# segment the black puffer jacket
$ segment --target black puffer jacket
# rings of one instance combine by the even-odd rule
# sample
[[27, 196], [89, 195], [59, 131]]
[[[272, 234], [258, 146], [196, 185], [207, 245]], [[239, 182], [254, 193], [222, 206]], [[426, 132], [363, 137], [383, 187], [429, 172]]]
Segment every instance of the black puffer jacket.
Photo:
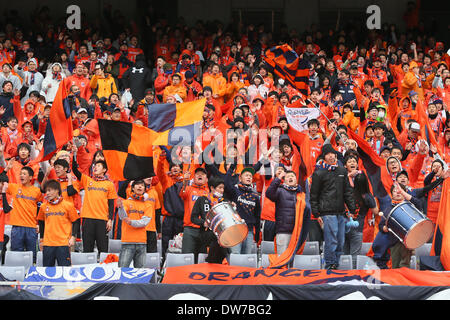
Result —
[[353, 191], [348, 179], [347, 171], [344, 167], [338, 166], [333, 170], [329, 170], [321, 168], [315, 170], [312, 176], [312, 181], [310, 193], [310, 199], [312, 214], [316, 217], [327, 215], [340, 215], [345, 213], [345, 203], [351, 213], [355, 213], [355, 203], [353, 195]]
[[[302, 191], [300, 186], [295, 190], [290, 190], [281, 185], [281, 180], [278, 178], [274, 178], [272, 182], [266, 191], [266, 197], [275, 203], [275, 233], [292, 233], [295, 225], [296, 211], [297, 193]], [[305, 210], [309, 210], [309, 208], [305, 207]]]

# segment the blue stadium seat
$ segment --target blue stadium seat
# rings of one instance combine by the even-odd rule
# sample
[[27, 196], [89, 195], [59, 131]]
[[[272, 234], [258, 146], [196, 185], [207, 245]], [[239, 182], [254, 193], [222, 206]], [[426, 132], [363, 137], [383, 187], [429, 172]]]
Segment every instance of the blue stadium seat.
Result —
[[320, 255], [296, 255], [294, 259], [293, 266], [295, 268], [305, 270], [320, 270], [321, 268], [321, 259]]
[[239, 254], [231, 253], [230, 256], [230, 265], [234, 266], [238, 266], [256, 268], [258, 267], [258, 261], [257, 254], [254, 253], [250, 254]]

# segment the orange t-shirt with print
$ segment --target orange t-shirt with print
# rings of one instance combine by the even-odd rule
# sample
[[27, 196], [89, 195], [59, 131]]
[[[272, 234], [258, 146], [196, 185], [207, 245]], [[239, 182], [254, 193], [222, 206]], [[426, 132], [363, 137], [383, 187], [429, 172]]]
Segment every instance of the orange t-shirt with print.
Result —
[[44, 221], [45, 225], [43, 244], [45, 246], [67, 246], [72, 233], [72, 223], [76, 221], [79, 217], [74, 205], [69, 201], [63, 200], [57, 204], [52, 204], [46, 201], [41, 206], [37, 219]]
[[185, 190], [182, 189], [180, 192], [180, 196], [184, 203], [184, 227], [188, 226], [196, 228], [201, 228], [197, 225], [193, 224], [190, 220], [192, 209], [197, 199], [202, 196], [207, 196], [209, 192], [207, 183], [201, 186], [196, 186], [194, 185], [190, 186], [186, 186]]
[[[153, 185], [146, 193], [147, 193], [148, 197], [145, 201], [151, 201], [154, 205], [154, 209], [152, 213], [150, 222], [146, 227], [146, 231], [151, 231], [156, 232], [156, 219], [155, 210], [160, 209], [161, 209], [161, 204], [157, 191]], [[131, 186], [128, 186], [126, 193], [128, 198], [131, 197]]]
[[82, 173], [82, 177], [80, 181], [80, 185], [85, 191], [83, 203], [81, 211], [81, 218], [88, 218], [109, 221], [108, 204], [108, 200], [115, 199], [117, 198], [117, 194], [113, 182], [109, 181], [110, 180], [97, 181]]
[[[123, 207], [127, 214], [130, 220], [140, 220], [144, 216], [150, 217], [152, 221], [154, 219], [154, 211], [155, 209], [153, 201], [140, 201], [131, 199], [123, 200]], [[146, 228], [135, 228], [124, 222], [122, 224], [122, 235], [121, 239], [123, 243], [147, 243]]]
[[8, 185], [7, 194], [11, 196], [13, 200], [12, 203], [12, 209], [10, 213], [10, 217], [9, 224], [15, 226], [31, 227], [35, 228], [37, 224], [37, 203], [43, 199], [42, 194], [39, 188], [32, 185], [28, 186], [24, 186], [20, 184], [12, 183]]

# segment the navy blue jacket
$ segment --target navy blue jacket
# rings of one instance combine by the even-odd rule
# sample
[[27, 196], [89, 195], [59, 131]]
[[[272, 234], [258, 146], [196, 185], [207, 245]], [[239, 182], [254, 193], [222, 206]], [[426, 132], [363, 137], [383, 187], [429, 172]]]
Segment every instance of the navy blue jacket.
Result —
[[14, 115], [13, 103], [14, 95], [13, 93], [1, 93], [0, 96], [0, 106], [4, 106], [5, 112], [0, 118], [2, 122], [6, 125], [7, 120]]
[[251, 187], [242, 187], [238, 185], [234, 185], [234, 183], [232, 175], [234, 171], [235, 164], [232, 164], [228, 170], [224, 180], [225, 184], [225, 191], [229, 196], [231, 201], [236, 203], [237, 211], [241, 218], [244, 219], [249, 229], [249, 231], [253, 231], [253, 226], [255, 229], [255, 240], [258, 241], [259, 237], [260, 222], [261, 210], [260, 197], [258, 193], [254, 191]]
[[[272, 182], [269, 186], [266, 191], [266, 197], [275, 203], [275, 233], [292, 233], [295, 225], [296, 208], [297, 194], [299, 192], [303, 192], [300, 186], [295, 190], [290, 190], [286, 188], [281, 184], [281, 180], [278, 178], [274, 178]], [[310, 207], [308, 203], [306, 203], [305, 212], [310, 211]], [[306, 202], [306, 196], [305, 199]]]

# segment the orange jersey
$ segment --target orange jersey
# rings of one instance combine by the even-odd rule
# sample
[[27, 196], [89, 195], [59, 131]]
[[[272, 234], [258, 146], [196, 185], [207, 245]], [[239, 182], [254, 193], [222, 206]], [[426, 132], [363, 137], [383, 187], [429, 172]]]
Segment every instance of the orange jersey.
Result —
[[195, 202], [199, 197], [203, 196], [207, 196], [209, 192], [207, 184], [200, 186], [194, 186], [196, 185], [186, 187], [180, 191], [180, 196], [182, 200], [183, 198], [184, 204], [184, 227], [188, 226], [192, 227], [199, 228], [199, 226], [192, 223], [190, 219], [193, 206]]
[[12, 196], [13, 200], [12, 205], [13, 208], [10, 213], [10, 219], [9, 224], [15, 226], [32, 227], [36, 227], [37, 223], [37, 203], [42, 200], [42, 194], [39, 188], [34, 186], [24, 186], [20, 184], [10, 183], [7, 190], [8, 195]]
[[[154, 215], [155, 207], [154, 202], [150, 201], [140, 201], [131, 199], [123, 200], [123, 206], [130, 220], [140, 220], [144, 216], [150, 217], [152, 222], [154, 219]], [[135, 243], [147, 243], [146, 234], [146, 228], [135, 228], [131, 226], [126, 223], [122, 222], [122, 236], [121, 238], [122, 242]]]
[[117, 194], [114, 185], [111, 181], [107, 180], [100, 181], [96, 181], [88, 176], [83, 174], [81, 179], [80, 184], [85, 191], [85, 194], [81, 211], [81, 218], [87, 218], [103, 220], [109, 220], [108, 213], [108, 200], [117, 198]]
[[57, 204], [52, 204], [46, 201], [41, 206], [37, 219], [44, 221], [45, 225], [43, 244], [45, 246], [67, 246], [72, 233], [72, 223], [76, 221], [79, 217], [73, 203], [63, 200]]
[[[144, 201], [149, 201], [153, 203], [154, 207], [151, 217], [150, 223], [145, 227], [146, 231], [152, 231], [156, 232], [156, 222], [155, 210], [160, 209], [161, 209], [161, 203], [159, 198], [158, 193], [154, 186], [153, 186], [147, 191], [146, 192], [148, 196], [148, 198]], [[128, 186], [126, 193], [127, 197], [131, 197], [131, 186]]]

